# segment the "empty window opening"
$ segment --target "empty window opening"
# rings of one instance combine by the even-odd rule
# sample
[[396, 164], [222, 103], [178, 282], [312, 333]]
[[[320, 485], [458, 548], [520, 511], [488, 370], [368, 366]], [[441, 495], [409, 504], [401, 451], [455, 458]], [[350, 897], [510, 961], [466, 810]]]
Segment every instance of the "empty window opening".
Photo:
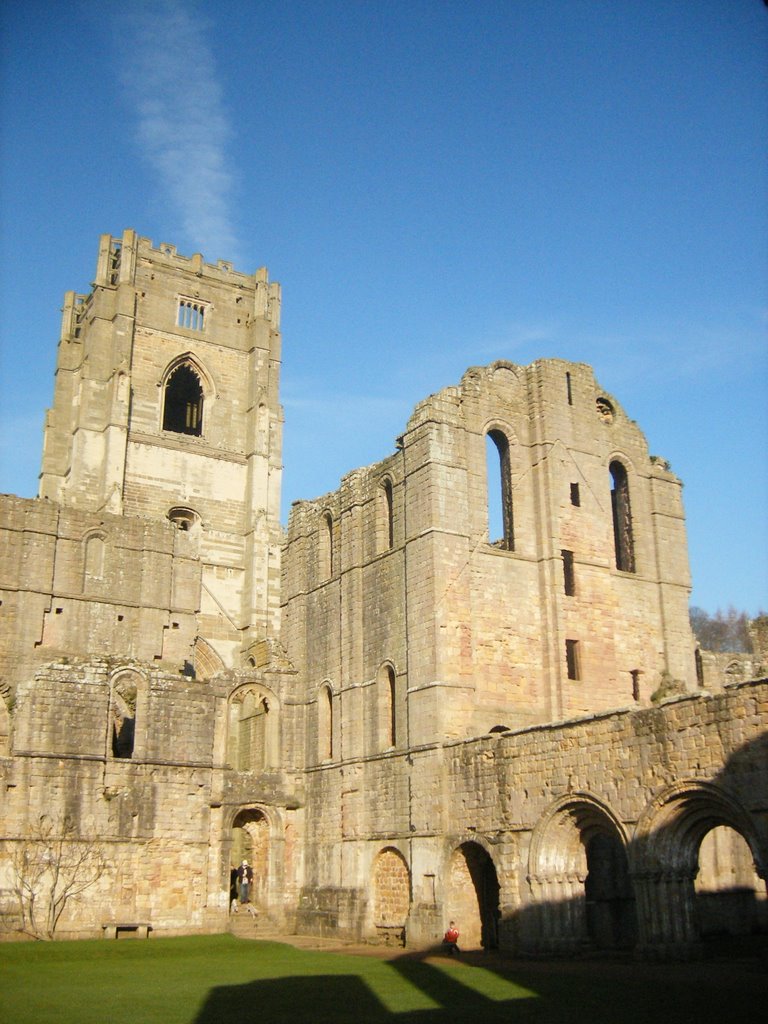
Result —
[[703, 688], [705, 683], [704, 676], [704, 668], [701, 650], [698, 646], [695, 651], [695, 665], [697, 684], [699, 688]]
[[635, 572], [633, 533], [628, 480], [626, 468], [621, 462], [614, 461], [609, 466], [612, 483], [611, 496], [616, 568], [628, 572]]
[[333, 540], [333, 520], [330, 513], [324, 513], [319, 527], [318, 546], [319, 574], [320, 582], [329, 580], [333, 576], [334, 563]]
[[572, 482], [570, 485], [570, 500], [572, 505], [576, 507], [580, 507], [580, 486], [578, 482]]
[[640, 702], [640, 670], [635, 669], [630, 672], [632, 683], [632, 694], [633, 698], [636, 702]]
[[177, 319], [177, 325], [188, 329], [202, 331], [204, 326], [205, 308], [203, 304], [189, 300], [179, 300]]
[[201, 436], [202, 430], [204, 394], [200, 379], [193, 369], [184, 362], [172, 372], [167, 381], [165, 388], [163, 426], [164, 430], [196, 436]]
[[514, 525], [509, 441], [506, 436], [499, 430], [490, 430], [486, 437], [488, 531], [489, 542], [493, 545], [510, 551], [514, 550]]
[[567, 677], [571, 680], [577, 680], [581, 679], [580, 670], [579, 642], [574, 639], [565, 639], [566, 653]]
[[571, 376], [570, 372], [566, 372], [566, 382], [567, 400], [569, 405], [573, 405], [572, 387], [572, 383]]
[[112, 756], [118, 759], [129, 759], [133, 757], [134, 749], [136, 722], [137, 688], [134, 678], [130, 675], [122, 676], [113, 686], [112, 700], [111, 747]]
[[118, 283], [121, 258], [121, 245], [117, 243], [110, 253], [109, 272], [109, 281], [111, 285], [115, 285]]
[[379, 489], [378, 498], [378, 522], [380, 541], [380, 550], [391, 550], [394, 545], [393, 491], [392, 484], [389, 479], [385, 479]]
[[571, 550], [561, 550], [563, 565], [564, 585], [564, 589], [566, 596], [574, 596], [576, 592], [575, 583], [574, 554]]

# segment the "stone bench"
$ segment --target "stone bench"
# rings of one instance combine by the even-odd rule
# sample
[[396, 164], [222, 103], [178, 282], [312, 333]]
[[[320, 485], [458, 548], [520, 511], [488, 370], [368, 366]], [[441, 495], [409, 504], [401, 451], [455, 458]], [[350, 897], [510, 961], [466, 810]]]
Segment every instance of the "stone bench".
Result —
[[146, 922], [109, 922], [101, 924], [104, 933], [104, 937], [110, 939], [117, 939], [120, 933], [135, 933], [135, 937], [140, 938], [147, 938], [152, 927], [150, 923]]

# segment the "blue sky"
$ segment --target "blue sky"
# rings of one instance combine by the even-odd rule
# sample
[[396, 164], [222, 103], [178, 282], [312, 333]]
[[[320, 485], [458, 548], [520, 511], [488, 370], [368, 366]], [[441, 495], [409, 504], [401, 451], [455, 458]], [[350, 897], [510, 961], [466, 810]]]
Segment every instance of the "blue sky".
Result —
[[466, 367], [504, 358], [523, 365], [550, 355], [587, 363], [684, 481], [695, 605], [768, 609], [768, 376], [767, 71], [768, 10], [760, 0], [567, 0], [329, 2], [26, 2], [1, 5], [0, 360], [4, 388], [0, 422], [0, 490], [31, 496], [36, 492], [44, 410], [51, 402], [62, 293], [89, 290], [99, 234], [133, 227], [144, 236], [252, 270], [265, 263], [283, 288], [284, 504], [333, 489], [344, 472], [387, 456], [417, 400], [460, 379]]

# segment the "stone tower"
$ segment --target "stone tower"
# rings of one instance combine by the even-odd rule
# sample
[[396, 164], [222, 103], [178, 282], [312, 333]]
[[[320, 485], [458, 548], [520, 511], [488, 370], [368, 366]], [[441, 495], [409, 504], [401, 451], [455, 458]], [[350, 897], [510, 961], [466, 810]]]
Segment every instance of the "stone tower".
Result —
[[265, 267], [251, 276], [235, 271], [229, 263], [205, 264], [201, 255], [183, 258], [171, 244], [157, 247], [129, 229], [121, 237], [101, 236], [95, 282], [89, 295], [66, 293], [58, 353], [54, 404], [47, 417], [39, 496], [70, 509], [171, 521], [188, 534], [202, 565], [200, 627], [229, 666], [238, 664], [253, 643], [278, 633], [281, 453], [282, 412], [279, 403], [280, 335], [280, 285], [269, 283]]

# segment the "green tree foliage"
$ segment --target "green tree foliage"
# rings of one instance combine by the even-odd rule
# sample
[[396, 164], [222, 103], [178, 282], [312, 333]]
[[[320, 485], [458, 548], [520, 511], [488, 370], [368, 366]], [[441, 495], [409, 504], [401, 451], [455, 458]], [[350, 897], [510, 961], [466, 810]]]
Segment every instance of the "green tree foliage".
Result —
[[690, 612], [691, 627], [702, 649], [715, 652], [736, 652], [749, 653], [752, 649], [748, 631], [750, 618], [746, 612], [737, 610], [732, 606], [724, 612], [719, 609], [712, 615], [699, 607], [691, 607]]

